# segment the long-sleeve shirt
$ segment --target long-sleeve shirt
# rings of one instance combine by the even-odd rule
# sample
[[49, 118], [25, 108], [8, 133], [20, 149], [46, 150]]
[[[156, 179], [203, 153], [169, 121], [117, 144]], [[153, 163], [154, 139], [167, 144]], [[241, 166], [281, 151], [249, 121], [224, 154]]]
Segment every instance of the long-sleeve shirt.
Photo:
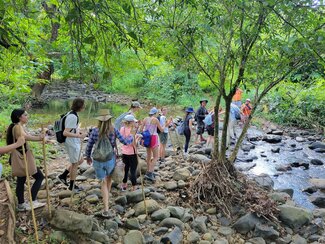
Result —
[[[109, 139], [113, 148], [116, 147], [116, 138], [118, 138], [121, 143], [125, 145], [128, 145], [133, 143], [133, 138], [134, 137], [130, 136], [124, 138], [119, 131], [115, 128], [114, 127], [114, 132], [109, 134]], [[86, 157], [89, 158], [91, 157], [92, 149], [94, 145], [97, 141], [99, 137], [99, 130], [98, 128], [94, 128], [92, 131], [87, 144], [86, 153]]]

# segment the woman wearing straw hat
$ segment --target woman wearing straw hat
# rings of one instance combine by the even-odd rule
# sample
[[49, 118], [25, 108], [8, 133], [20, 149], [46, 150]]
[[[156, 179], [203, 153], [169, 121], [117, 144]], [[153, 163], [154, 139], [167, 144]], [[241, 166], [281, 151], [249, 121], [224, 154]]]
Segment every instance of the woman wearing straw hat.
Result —
[[[145, 176], [144, 177], [152, 182], [156, 181], [155, 180], [155, 176], [153, 172], [154, 170], [155, 165], [158, 160], [159, 140], [157, 130], [157, 128], [162, 132], [167, 124], [170, 124], [170, 120], [166, 121], [166, 124], [162, 127], [160, 123], [156, 117], [153, 116], [158, 113], [158, 109], [154, 106], [149, 112], [149, 116], [144, 119], [140, 129], [140, 131], [148, 130], [149, 131], [151, 135], [151, 139], [150, 146], [146, 148], [147, 154], [146, 163], [147, 161], [147, 171]], [[153, 159], [151, 158], [152, 156], [153, 154]]]
[[[93, 129], [89, 138], [86, 150], [86, 156], [88, 165], [93, 163], [97, 179], [101, 180], [101, 189], [104, 205], [104, 210], [102, 213], [102, 217], [108, 217], [110, 216], [108, 204], [109, 204], [109, 193], [111, 189], [112, 177], [113, 172], [115, 167], [116, 157], [114, 150], [116, 149], [116, 138], [118, 138], [121, 143], [125, 145], [131, 144], [133, 141], [133, 136], [129, 136], [124, 138], [117, 129], [113, 127], [111, 119], [113, 119], [108, 109], [99, 110], [100, 116], [96, 118], [99, 122], [98, 127]], [[110, 143], [107, 147], [107, 151], [113, 151], [113, 155], [109, 155], [108, 160], [106, 161], [97, 161], [93, 159], [94, 155], [94, 151], [96, 150], [96, 146], [92, 153], [93, 145], [101, 139], [107, 137]], [[98, 148], [99, 144], [96, 144]]]

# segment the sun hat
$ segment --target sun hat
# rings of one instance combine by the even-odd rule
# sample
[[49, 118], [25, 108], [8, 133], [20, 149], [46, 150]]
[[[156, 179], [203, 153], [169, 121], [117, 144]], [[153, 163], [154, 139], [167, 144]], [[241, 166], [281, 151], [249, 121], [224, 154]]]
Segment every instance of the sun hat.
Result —
[[123, 120], [129, 122], [136, 122], [139, 120], [135, 120], [137, 119], [133, 116], [135, 115], [128, 114], [130, 115], [126, 115]]
[[142, 107], [138, 101], [134, 101], [131, 103], [131, 107], [139, 108], [143, 108]]
[[200, 102], [201, 104], [204, 100], [207, 104], [208, 102], [208, 100], [204, 98], [205, 99], [201, 99]]
[[251, 100], [248, 98], [245, 100], [250, 102]]
[[184, 110], [189, 113], [194, 113], [194, 109], [191, 107], [189, 107]]
[[159, 110], [155, 107], [154, 107], [150, 109], [149, 114], [149, 115], [153, 115], [157, 113], [158, 111]]
[[101, 121], [107, 121], [112, 118], [114, 117], [112, 116], [111, 115], [109, 109], [102, 109], [100, 110], [99, 111], [99, 116], [95, 118], [98, 120]]

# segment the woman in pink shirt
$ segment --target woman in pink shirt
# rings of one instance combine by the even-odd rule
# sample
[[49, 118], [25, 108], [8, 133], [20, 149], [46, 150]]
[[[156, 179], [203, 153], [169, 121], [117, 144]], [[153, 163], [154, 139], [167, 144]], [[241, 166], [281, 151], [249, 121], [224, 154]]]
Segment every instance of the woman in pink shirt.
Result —
[[[128, 174], [130, 170], [130, 178], [132, 185], [132, 189], [135, 190], [137, 182], [136, 181], [137, 177], [136, 176], [136, 171], [138, 163], [137, 156], [136, 144], [136, 140], [133, 140], [133, 143], [128, 145], [122, 145], [121, 150], [122, 148], [122, 156], [123, 162], [125, 165], [123, 182], [121, 188], [122, 192], [123, 191], [127, 190], [127, 186]], [[127, 115], [123, 118], [124, 122], [123, 127], [121, 127], [120, 132], [123, 137], [127, 137], [135, 134], [135, 131], [133, 131], [135, 128], [134, 123], [137, 122], [137, 121], [134, 116], [130, 114], [131, 115]], [[136, 137], [138, 136], [137, 134]]]

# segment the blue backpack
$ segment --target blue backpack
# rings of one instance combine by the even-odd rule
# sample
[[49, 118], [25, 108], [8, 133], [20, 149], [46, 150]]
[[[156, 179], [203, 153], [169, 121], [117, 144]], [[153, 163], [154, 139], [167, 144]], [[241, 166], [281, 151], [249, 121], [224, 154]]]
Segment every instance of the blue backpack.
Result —
[[180, 123], [177, 127], [177, 133], [180, 135], [184, 135], [185, 128], [185, 124], [183, 120], [181, 123], [180, 121]]
[[149, 147], [151, 142], [151, 135], [149, 131], [150, 130], [146, 130], [141, 133], [142, 137], [142, 140], [141, 138], [140, 144], [145, 147]]
[[205, 119], [203, 121], [207, 127], [208, 126], [209, 126], [213, 124], [212, 118], [212, 114], [207, 114], [209, 115], [206, 115]]

